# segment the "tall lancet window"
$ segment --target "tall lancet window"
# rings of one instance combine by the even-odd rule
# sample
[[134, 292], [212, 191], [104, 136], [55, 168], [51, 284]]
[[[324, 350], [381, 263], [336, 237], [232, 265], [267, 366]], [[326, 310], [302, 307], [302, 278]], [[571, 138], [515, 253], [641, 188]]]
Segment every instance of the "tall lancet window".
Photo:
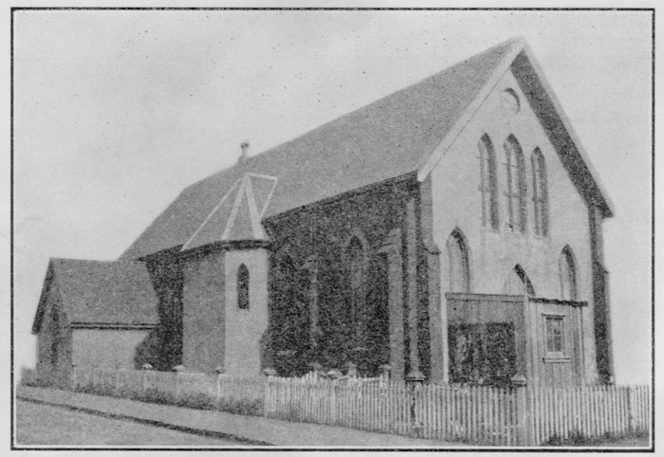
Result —
[[366, 302], [365, 281], [366, 271], [364, 246], [358, 237], [351, 238], [348, 248], [351, 312], [352, 320], [356, 335], [360, 336], [364, 335], [365, 329], [365, 310]]
[[512, 231], [518, 230], [525, 234], [527, 227], [527, 187], [525, 162], [522, 149], [514, 135], [510, 135], [505, 142], [504, 147], [506, 155], [507, 180], [508, 188], [507, 194], [508, 200], [508, 221]]
[[516, 265], [509, 274], [503, 286], [503, 293], [509, 295], [524, 295], [535, 296], [535, 291], [533, 286], [526, 273], [520, 265]]
[[499, 230], [499, 217], [498, 192], [495, 151], [491, 140], [487, 134], [484, 134], [478, 144], [480, 155], [480, 164], [481, 178], [480, 189], [482, 196], [482, 218], [484, 227], [488, 226], [495, 230]]
[[238, 308], [246, 310], [249, 309], [249, 286], [250, 278], [249, 271], [246, 265], [242, 264], [238, 269], [237, 276], [237, 300]]
[[546, 164], [544, 157], [540, 149], [536, 148], [533, 152], [532, 157], [533, 189], [534, 217], [535, 233], [543, 236], [547, 236], [549, 231], [548, 204], [548, 194]]
[[458, 293], [465, 293], [470, 292], [470, 275], [468, 249], [463, 237], [459, 231], [455, 230], [448, 238], [446, 243], [446, 247], [448, 258], [448, 262], [449, 292]]
[[562, 251], [559, 260], [559, 277], [561, 293], [561, 299], [566, 300], [577, 300], [577, 289], [574, 257], [570, 247], [566, 246]]

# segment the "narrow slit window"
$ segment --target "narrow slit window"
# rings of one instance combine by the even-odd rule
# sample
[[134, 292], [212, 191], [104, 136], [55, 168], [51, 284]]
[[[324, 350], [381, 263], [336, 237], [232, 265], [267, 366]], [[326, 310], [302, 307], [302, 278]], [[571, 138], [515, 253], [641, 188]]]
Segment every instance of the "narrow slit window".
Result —
[[246, 265], [242, 264], [239, 268], [237, 274], [237, 301], [239, 309], [248, 310], [249, 308], [249, 290], [250, 276], [249, 271]]

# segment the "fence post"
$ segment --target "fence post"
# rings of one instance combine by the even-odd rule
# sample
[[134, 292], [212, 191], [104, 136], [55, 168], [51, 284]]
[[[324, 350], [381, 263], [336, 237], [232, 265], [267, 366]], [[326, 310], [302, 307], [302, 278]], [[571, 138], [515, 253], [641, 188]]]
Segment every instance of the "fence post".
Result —
[[151, 369], [152, 371], [152, 365], [148, 363], [145, 363], [142, 367], [143, 372], [142, 381], [142, 389], [144, 394], [147, 391], [148, 387], [148, 374]]
[[391, 369], [391, 365], [389, 364], [383, 364], [379, 366], [379, 382], [381, 387], [385, 387], [387, 386], [389, 382]]
[[420, 437], [423, 426], [422, 422], [417, 419], [416, 404], [417, 397], [422, 387], [425, 377], [418, 369], [410, 372], [406, 377], [406, 381], [409, 387], [408, 391], [411, 397], [410, 406], [411, 426], [415, 436]]
[[337, 369], [332, 369], [328, 371], [327, 376], [331, 379], [330, 388], [330, 411], [331, 425], [335, 425], [337, 420], [337, 401], [336, 397], [338, 384], [337, 380], [343, 376], [341, 372]]
[[527, 378], [522, 375], [515, 375], [511, 380], [516, 401], [516, 415], [517, 437], [517, 444], [523, 446], [528, 446], [533, 445], [532, 432], [531, 433], [530, 415], [528, 410], [527, 387]]
[[173, 371], [175, 372], [176, 390], [175, 395], [177, 401], [181, 400], [182, 396], [180, 384], [180, 379], [182, 374], [185, 370], [184, 366], [180, 364], [173, 367]]
[[271, 411], [270, 409], [272, 405], [272, 399], [270, 387], [270, 381], [275, 377], [277, 373], [274, 368], [268, 367], [263, 370], [263, 373], [266, 378], [265, 382], [264, 395], [263, 406], [264, 404], [264, 416], [268, 417]]
[[318, 362], [314, 362], [309, 365], [312, 367], [313, 377], [313, 383], [316, 384], [319, 382], [322, 369], [322, 365]]
[[346, 375], [350, 378], [356, 378], [357, 376], [357, 365], [352, 362], [348, 361], [344, 366], [345, 366], [347, 371]]
[[116, 368], [115, 378], [115, 387], [116, 393], [119, 393], [121, 386], [121, 381], [120, 372], [124, 370], [124, 366], [120, 363], [119, 363]]
[[93, 390], [96, 389], [96, 375], [97, 365], [95, 364], [93, 364], [92, 369], [92, 384]]
[[75, 364], [72, 364], [72, 375], [71, 379], [72, 385], [72, 391], [75, 391], [77, 386], [77, 369], [76, 371], [77, 368]]
[[216, 387], [216, 402], [217, 408], [219, 408], [221, 404], [221, 378], [225, 371], [224, 367], [220, 365], [215, 368], [216, 374], [217, 372]]
[[627, 394], [626, 398], [628, 417], [628, 433], [633, 433], [635, 429], [634, 428], [634, 416], [633, 411], [632, 390], [632, 386], [627, 386]]

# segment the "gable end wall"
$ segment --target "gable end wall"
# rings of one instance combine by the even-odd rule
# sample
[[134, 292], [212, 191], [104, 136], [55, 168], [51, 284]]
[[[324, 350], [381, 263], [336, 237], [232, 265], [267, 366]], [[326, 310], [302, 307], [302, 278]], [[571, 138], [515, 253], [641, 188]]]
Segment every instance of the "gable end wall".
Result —
[[[572, 182], [555, 149], [530, 106], [512, 72], [508, 70], [468, 123], [432, 172], [431, 196], [433, 211], [433, 239], [442, 251], [440, 260], [441, 308], [443, 354], [447, 354], [447, 333], [445, 293], [449, 291], [449, 261], [445, 247], [447, 239], [455, 228], [460, 229], [466, 238], [469, 250], [471, 293], [500, 294], [510, 271], [517, 263], [524, 268], [534, 286], [537, 297], [559, 298], [558, 260], [563, 247], [570, 245], [576, 260], [578, 300], [587, 300], [590, 306], [584, 309], [582, 334], [586, 375], [589, 380], [596, 379], [594, 330], [593, 326], [593, 296], [590, 237], [587, 205]], [[509, 134], [514, 134], [522, 147], [526, 164], [528, 224], [526, 234], [508, 228], [506, 160], [503, 144]], [[496, 164], [500, 221], [499, 230], [483, 227], [480, 185], [480, 164], [478, 142], [484, 133], [490, 136], [496, 152]], [[547, 167], [549, 199], [549, 237], [534, 234], [531, 153], [538, 146], [544, 155]], [[521, 110], [516, 114], [511, 114], [501, 101], [503, 90], [508, 88], [515, 90], [521, 102]]]

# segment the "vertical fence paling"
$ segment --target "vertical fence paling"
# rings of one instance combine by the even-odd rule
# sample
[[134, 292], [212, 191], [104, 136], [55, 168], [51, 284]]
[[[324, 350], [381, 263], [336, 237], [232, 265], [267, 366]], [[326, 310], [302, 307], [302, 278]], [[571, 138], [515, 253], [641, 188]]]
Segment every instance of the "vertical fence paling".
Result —
[[563, 388], [535, 387], [529, 390], [530, 414], [532, 418], [532, 433], [534, 444], [541, 444], [556, 439], [569, 439], [578, 434], [588, 438], [601, 438], [609, 436], [620, 437], [630, 433], [647, 433], [650, 429], [650, 386], [605, 386], [587, 386]]
[[417, 433], [424, 438], [508, 446], [545, 443], [555, 438], [568, 439], [578, 433], [590, 438], [600, 438], [608, 434], [619, 437], [629, 433], [650, 431], [650, 386], [589, 386], [551, 387], [532, 385], [507, 388], [453, 384], [427, 384], [412, 392], [404, 382], [355, 379], [338, 382], [327, 380], [281, 378], [271, 377], [267, 379], [236, 378], [226, 375], [213, 376], [197, 373], [177, 373], [76, 366], [71, 372], [71, 386], [74, 390], [84, 388], [119, 395], [145, 395], [148, 390], [170, 395], [180, 400], [193, 395], [210, 398], [219, 409], [260, 415], [288, 420], [349, 427], [377, 432], [413, 435]]

